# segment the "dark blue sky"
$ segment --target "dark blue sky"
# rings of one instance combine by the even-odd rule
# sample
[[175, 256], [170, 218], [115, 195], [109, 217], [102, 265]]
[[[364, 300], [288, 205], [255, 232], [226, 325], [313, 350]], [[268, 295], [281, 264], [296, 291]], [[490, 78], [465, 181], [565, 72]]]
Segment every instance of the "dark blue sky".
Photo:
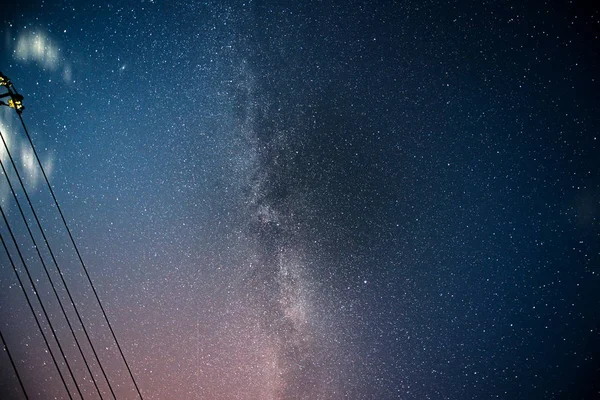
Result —
[[[599, 392], [599, 253], [600, 172], [598, 163], [600, 12], [579, 2], [564, 4], [393, 2], [188, 2], [155, 0], [92, 3], [87, 1], [15, 3], [4, 16], [0, 69], [26, 98], [24, 117], [93, 280], [145, 399], [593, 399]], [[14, 113], [2, 107], [0, 125], [23, 172], [35, 206], [91, 333], [122, 399], [136, 396], [38, 171], [30, 165], [27, 144]], [[0, 326], [31, 398], [67, 397], [5, 255], [1, 253]], [[98, 398], [44, 278], [3, 176], [0, 197], [50, 307], [85, 397]], [[23, 398], [6, 354], [0, 357], [2, 398]], [[91, 362], [105, 398], [111, 398], [95, 362]]]

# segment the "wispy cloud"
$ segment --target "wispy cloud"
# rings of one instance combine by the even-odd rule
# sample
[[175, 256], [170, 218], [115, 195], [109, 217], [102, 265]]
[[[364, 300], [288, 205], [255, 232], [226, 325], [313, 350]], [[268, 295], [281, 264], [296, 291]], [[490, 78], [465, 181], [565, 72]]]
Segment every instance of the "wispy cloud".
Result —
[[[7, 145], [11, 155], [19, 170], [19, 174], [23, 180], [28, 192], [37, 190], [42, 182], [43, 177], [36, 160], [32, 149], [26, 139], [21, 138], [14, 134], [17, 130], [17, 124], [14, 119], [6, 115], [4, 106], [0, 116], [0, 131]], [[6, 148], [1, 139], [0, 142], [0, 160], [7, 171], [14, 188], [18, 189], [20, 185], [15, 174]], [[9, 186], [4, 175], [0, 168], [0, 204], [7, 205], [10, 201], [11, 195]], [[42, 164], [47, 175], [50, 176], [54, 168], [54, 158], [50, 154], [45, 156], [39, 155], [43, 157]]]
[[64, 80], [69, 83], [72, 79], [72, 69], [70, 64], [66, 59], [64, 52], [59, 46], [56, 41], [52, 39], [46, 33], [39, 31], [24, 31], [18, 35], [13, 53], [16, 60], [22, 62], [34, 62], [44, 69], [47, 70], [60, 72]]

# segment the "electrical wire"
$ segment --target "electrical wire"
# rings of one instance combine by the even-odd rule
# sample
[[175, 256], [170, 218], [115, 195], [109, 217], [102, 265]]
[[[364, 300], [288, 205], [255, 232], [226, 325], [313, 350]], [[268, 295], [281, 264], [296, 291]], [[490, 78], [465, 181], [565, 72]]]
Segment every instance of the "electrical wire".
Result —
[[[37, 253], [47, 277], [51, 285], [52, 289], [72, 335], [75, 340], [77, 347], [81, 355], [92, 380], [96, 390], [101, 399], [103, 398], [89, 364], [84, 354], [76, 334], [75, 333], [54, 283], [48, 270], [32, 232], [30, 228], [23, 210], [15, 192], [7, 171], [1, 159], [0, 160], [0, 166], [5, 176], [12, 194]], [[0, 138], [6, 150], [27, 201], [32, 211], [46, 245], [51, 255], [60, 277], [67, 292], [72, 305], [75, 309], [75, 303], [69, 292], [61, 270], [59, 268], [46, 236], [27, 192], [22, 179], [17, 169], [2, 132], [0, 130]]]
[[63, 213], [52, 188], [44, 168], [38, 155], [30, 135], [20, 112], [16, 111], [22, 125], [39, 167], [59, 213], [62, 221], [67, 231], [69, 237], [84, 271], [87, 279], [90, 285], [111, 333], [121, 356], [123, 360], [134, 385], [137, 392], [141, 400], [143, 400], [143, 397], [128, 362], [127, 361], [111, 324], [106, 313], [98, 294], [92, 281], [87, 268], [70, 230]]
[[[33, 315], [37, 325], [41, 333], [49, 353], [58, 372], [65, 389], [70, 399], [73, 400], [73, 398], [68, 387], [65, 379], [62, 373], [55, 356], [51, 348], [45, 333], [38, 318], [37, 314], [34, 309], [28, 294], [19, 275], [16, 267], [1, 233], [0, 235], [0, 239], [8, 257], [11, 265], [21, 288], [26, 298], [29, 307]], [[15, 245], [16, 245], [22, 260], [23, 259], [15, 240]], [[0, 205], [0, 209], [4, 217], [4, 212]], [[34, 287], [34, 293], [38, 294]], [[8, 226], [8, 221], [4, 218], [5, 220]], [[54, 336], [54, 332], [50, 333]], [[13, 240], [14, 242], [14, 235]]]
[[29, 400], [29, 398], [26, 391], [22, 380], [18, 371], [16, 367], [16, 365], [8, 348], [8, 346], [4, 338], [1, 329], [0, 332], [0, 339], [2, 343], [3, 347], [6, 352], [14, 370], [17, 378], [19, 382], [21, 388], [26, 399]]

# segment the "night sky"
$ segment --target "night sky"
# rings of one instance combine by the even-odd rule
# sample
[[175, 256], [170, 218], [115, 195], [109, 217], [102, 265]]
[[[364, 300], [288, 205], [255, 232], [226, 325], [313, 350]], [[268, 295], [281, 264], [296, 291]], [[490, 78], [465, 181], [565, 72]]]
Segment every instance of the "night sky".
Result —
[[[600, 9], [587, 7], [583, 1], [384, 2], [328, 1], [56, 1], [18, 1], [1, 6], [0, 68], [25, 98], [23, 117], [144, 399], [597, 399], [600, 394]], [[0, 124], [51, 245], [119, 399], [135, 399], [137, 395], [59, 217], [14, 110], [0, 108]], [[3, 248], [0, 254], [0, 326], [30, 399], [68, 399]], [[62, 316], [3, 174], [0, 178], [0, 199], [86, 400], [99, 398]], [[5, 351], [0, 354], [0, 399], [25, 398]], [[113, 398], [70, 307], [66, 307], [105, 400]], [[3, 220], [0, 229], [20, 272], [25, 275]], [[79, 397], [70, 378], [66, 379], [74, 399]], [[0, 158], [11, 169], [3, 146]], [[31, 229], [40, 236], [27, 208]]]

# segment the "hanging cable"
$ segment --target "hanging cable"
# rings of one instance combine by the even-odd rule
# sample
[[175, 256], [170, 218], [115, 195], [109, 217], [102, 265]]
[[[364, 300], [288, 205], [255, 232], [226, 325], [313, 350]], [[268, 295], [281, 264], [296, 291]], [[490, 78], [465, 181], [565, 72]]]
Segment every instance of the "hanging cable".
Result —
[[[9, 187], [34, 246], [53, 291], [72, 335], [75, 340], [76, 344], [92, 380], [96, 390], [101, 399], [103, 398], [89, 364], [84, 354], [80, 344], [65, 310], [63, 303], [57, 291], [42, 255], [27, 221], [27, 219], [15, 192], [7, 171], [1, 159], [0, 160], [0, 166], [7, 180]], [[32, 211], [46, 245], [51, 255], [60, 277], [67, 292], [72, 305], [76, 310], [74, 301], [69, 292], [61, 270], [58, 265], [37, 215], [25, 187], [22, 179], [16, 167], [16, 165], [8, 148], [7, 143], [2, 132], [0, 130], [0, 137], [7, 153], [27, 201]], [[86, 334], [90, 344], [93, 346], [90, 339]]]
[[69, 237], [84, 271], [87, 279], [90, 285], [111, 333], [121, 356], [125, 364], [139, 397], [143, 400], [143, 397], [129, 365], [122, 350], [115, 333], [102, 304], [79, 250], [75, 242], [69, 227], [55, 195], [34, 145], [21, 114], [17, 109], [17, 114], [20, 120], [39, 167], [59, 213], [62, 221], [67, 231]]
[[29, 398], [26, 391], [23, 383], [19, 373], [16, 367], [16, 365], [9, 350], [6, 342], [2, 334], [2, 332], [0, 329], [0, 339], [2, 342], [3, 348], [6, 352], [8, 357], [15, 372], [17, 378], [19, 382], [21, 388], [26, 399], [29, 400]]
[[7, 88], [8, 93], [0, 97], [10, 97], [8, 104], [1, 103], [7, 105], [15, 110], [20, 120], [39, 167], [59, 213], [62, 221], [65, 227], [90, 285], [118, 349], [134, 385], [139, 397], [143, 400], [143, 396], [135, 379], [111, 324], [105, 311], [79, 250], [75, 242], [69, 227], [52, 188], [50, 184], [46, 173], [21, 114], [24, 109], [22, 102], [23, 98], [16, 90], [10, 80], [0, 72], [0, 85]]
[[[41, 333], [49, 353], [58, 372], [65, 389], [69, 397], [69, 399], [73, 400], [73, 398], [68, 387], [65, 379], [61, 371], [55, 356], [51, 348], [45, 333], [42, 327], [38, 317], [34, 309], [28, 294], [18, 273], [17, 269], [11, 256], [7, 246], [1, 233], [0, 236], [0, 240], [5, 250], [11, 265], [16, 276], [20, 286], [26, 298], [29, 307], [33, 315], [37, 325]], [[38, 294], [37, 292], [34, 287], [34, 293]], [[19, 250], [17, 244], [17, 250], [19, 251], [19, 255], [21, 255]], [[2, 210], [2, 214], [4, 218], [4, 213]], [[55, 334], [52, 332], [53, 336]], [[5, 219], [7, 224], [6, 217]], [[13, 239], [14, 242], [14, 236]], [[39, 301], [39, 295], [38, 298]]]

